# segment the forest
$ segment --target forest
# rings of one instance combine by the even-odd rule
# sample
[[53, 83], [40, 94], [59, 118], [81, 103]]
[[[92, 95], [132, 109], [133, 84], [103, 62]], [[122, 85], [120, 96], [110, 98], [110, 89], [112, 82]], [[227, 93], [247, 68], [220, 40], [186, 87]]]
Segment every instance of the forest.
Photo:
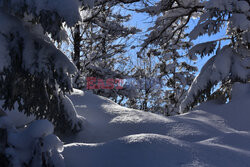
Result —
[[250, 166], [250, 103], [250, 0], [244, 0], [0, 0], [0, 167], [7, 167], [165, 167]]

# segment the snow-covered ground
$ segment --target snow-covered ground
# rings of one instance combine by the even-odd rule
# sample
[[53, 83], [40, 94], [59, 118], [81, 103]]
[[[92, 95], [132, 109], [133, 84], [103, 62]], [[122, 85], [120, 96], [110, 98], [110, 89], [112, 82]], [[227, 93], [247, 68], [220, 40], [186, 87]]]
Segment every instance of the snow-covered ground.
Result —
[[202, 105], [194, 111], [179, 116], [169, 117], [161, 116], [154, 114], [122, 107], [103, 97], [97, 96], [87, 92], [83, 92], [76, 90], [70, 97], [79, 115], [85, 117], [85, 125], [83, 131], [77, 135], [62, 139], [69, 144], [65, 144], [63, 153], [67, 167], [167, 167], [190, 166], [204, 166], [239, 167], [250, 166], [250, 93], [250, 85], [235, 84], [233, 94], [233, 99], [230, 103], [222, 105], [215, 101], [206, 103]]
[[[170, 117], [166, 117], [142, 111], [125, 108], [118, 105], [106, 98], [94, 95], [91, 93], [74, 90], [74, 92], [70, 97], [79, 115], [83, 117], [84, 127], [82, 131], [76, 135], [65, 138], [61, 138], [64, 143], [64, 148], [61, 148], [60, 143], [55, 137], [52, 143], [57, 143], [55, 150], [59, 147], [62, 152], [67, 167], [180, 167], [200, 166], [239, 167], [250, 167], [250, 85], [235, 84], [233, 90], [233, 98], [231, 102], [227, 104], [221, 104], [215, 101], [211, 101], [204, 104], [192, 111], [182, 115]], [[25, 124], [30, 123], [35, 117], [28, 118], [18, 112], [12, 111], [7, 113], [10, 121], [14, 122], [16, 127], [20, 127]], [[25, 131], [18, 133], [19, 137], [14, 134], [10, 137], [9, 141], [15, 141], [13, 145], [20, 146], [15, 149], [24, 148], [19, 143], [27, 143], [29, 136], [23, 137], [26, 133], [31, 134], [36, 134], [34, 130], [30, 132], [29, 128]], [[42, 135], [47, 126], [38, 128]], [[51, 130], [45, 136], [52, 136], [51, 128], [46, 128]], [[33, 126], [37, 126], [45, 121], [36, 122]], [[45, 122], [48, 126], [51, 124]], [[16, 143], [17, 137], [19, 141]]]

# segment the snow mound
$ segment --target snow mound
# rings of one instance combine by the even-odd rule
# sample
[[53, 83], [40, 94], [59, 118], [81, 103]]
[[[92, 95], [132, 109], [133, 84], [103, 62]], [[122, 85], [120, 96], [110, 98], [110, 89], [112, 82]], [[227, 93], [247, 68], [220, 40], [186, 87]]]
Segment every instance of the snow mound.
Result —
[[230, 103], [222, 105], [214, 101], [207, 102], [195, 110], [183, 115], [170, 117], [166, 117], [142, 111], [129, 109], [118, 105], [106, 98], [94, 95], [88, 92], [82, 92], [76, 89], [70, 97], [79, 115], [87, 119], [83, 131], [75, 136], [70, 136], [62, 140], [69, 144], [64, 145], [64, 154], [66, 166], [77, 167], [85, 166], [86, 167], [128, 167], [141, 167], [192, 166], [250, 166], [250, 120], [249, 103], [250, 97], [249, 93], [250, 89], [250, 85], [235, 84], [233, 89], [233, 99]]
[[[54, 126], [47, 120], [38, 120], [34, 121], [27, 127], [23, 129], [16, 129], [10, 118], [6, 115], [1, 117], [0, 120], [1, 134], [2, 136], [1, 141], [6, 144], [1, 146], [4, 148], [4, 153], [10, 162], [10, 166], [16, 167], [25, 166], [40, 167], [42, 163], [46, 166], [48, 165], [58, 167], [64, 167], [64, 159], [61, 153], [64, 149], [63, 144], [59, 138], [53, 134]], [[3, 161], [1, 161], [1, 166], [3, 165]], [[6, 134], [6, 138], [4, 137]]]
[[[192, 160], [192, 155], [190, 151], [192, 148], [185, 143], [176, 139], [169, 137], [161, 135], [153, 134], [139, 134], [123, 137], [118, 139], [104, 144], [70, 144], [65, 147], [65, 152], [64, 156], [70, 160], [66, 162], [66, 166], [81, 166], [81, 163], [85, 166], [100, 167], [113, 167], [111, 166], [117, 167], [117, 166], [121, 167], [136, 166], [136, 167], [149, 166], [153, 167], [154, 166], [180, 166], [183, 164], [188, 163], [191, 158]], [[78, 162], [84, 157], [88, 157], [84, 161]], [[177, 159], [178, 155], [182, 157], [182, 160]], [[168, 161], [164, 160], [168, 156]]]

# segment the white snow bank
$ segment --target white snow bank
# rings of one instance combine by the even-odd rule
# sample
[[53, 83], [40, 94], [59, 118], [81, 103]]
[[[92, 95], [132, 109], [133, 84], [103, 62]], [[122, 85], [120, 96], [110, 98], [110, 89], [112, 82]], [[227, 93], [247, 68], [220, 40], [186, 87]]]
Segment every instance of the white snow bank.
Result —
[[78, 114], [86, 118], [87, 122], [83, 131], [76, 136], [71, 136], [63, 140], [69, 143], [65, 146], [63, 153], [65, 159], [66, 166], [75, 167], [124, 167], [142, 167], [191, 166], [250, 166], [250, 102], [250, 85], [235, 84], [234, 89], [232, 102], [222, 105], [215, 102], [208, 102], [202, 105], [194, 111], [179, 116], [171, 117], [166, 117], [141, 111], [129, 109], [120, 106], [105, 98], [86, 92], [75, 91], [70, 97], [76, 108]]
[[[70, 144], [65, 147], [64, 156], [69, 160], [66, 160], [66, 166], [72, 166], [103, 167], [129, 167], [133, 166], [140, 167], [148, 166], [152, 167], [171, 166], [180, 166], [185, 163], [189, 162], [190, 159], [192, 159], [192, 154], [190, 151], [191, 147], [184, 142], [178, 140], [167, 136], [152, 134], [138, 134], [124, 137], [104, 144]], [[177, 158], [175, 157], [181, 157], [181, 160]]]
[[[16, 129], [14, 124], [8, 115], [7, 115], [0, 118], [0, 124], [1, 130], [6, 129], [7, 135], [6, 146], [4, 154], [7, 156], [10, 161], [10, 166], [16, 167], [25, 166], [34, 166], [39, 167], [43, 161], [43, 163], [52, 165], [56, 167], [64, 167], [64, 161], [63, 157], [60, 153], [64, 150], [63, 144], [59, 138], [53, 134], [54, 126], [47, 120], [41, 120], [33, 121], [28, 127], [21, 129]], [[5, 140], [3, 136], [2, 138], [3, 142]]]

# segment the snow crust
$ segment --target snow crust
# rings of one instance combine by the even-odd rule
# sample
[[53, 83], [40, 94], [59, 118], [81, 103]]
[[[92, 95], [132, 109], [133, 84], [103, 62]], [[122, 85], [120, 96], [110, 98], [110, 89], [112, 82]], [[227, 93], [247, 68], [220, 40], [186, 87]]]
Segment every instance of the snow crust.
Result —
[[141, 111], [124, 108], [105, 98], [94, 95], [88, 92], [75, 91], [70, 97], [79, 115], [85, 117], [87, 121], [84, 130], [75, 136], [70, 136], [64, 139], [67, 144], [64, 145], [63, 155], [65, 159], [66, 166], [75, 167], [79, 167], [83, 166], [90, 167], [136, 167], [140, 166], [149, 167], [184, 166], [226, 166], [230, 167], [241, 166], [250, 166], [250, 120], [249, 103], [250, 97], [249, 93], [250, 89], [250, 85], [237, 83], [233, 88], [233, 98], [230, 103], [221, 105], [215, 101], [210, 101], [203, 104], [194, 111], [179, 116], [167, 117]]

